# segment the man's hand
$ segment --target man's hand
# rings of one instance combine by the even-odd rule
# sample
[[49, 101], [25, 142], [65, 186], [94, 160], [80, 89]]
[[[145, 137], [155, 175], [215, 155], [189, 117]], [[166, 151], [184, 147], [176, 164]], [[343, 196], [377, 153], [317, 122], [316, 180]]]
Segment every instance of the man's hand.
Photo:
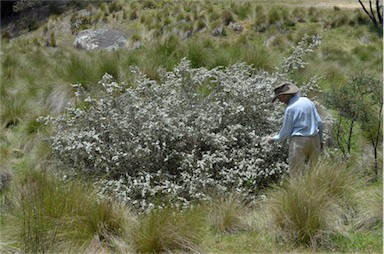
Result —
[[270, 144], [275, 142], [275, 141], [272, 136], [267, 136], [266, 139], [267, 142], [270, 143]]

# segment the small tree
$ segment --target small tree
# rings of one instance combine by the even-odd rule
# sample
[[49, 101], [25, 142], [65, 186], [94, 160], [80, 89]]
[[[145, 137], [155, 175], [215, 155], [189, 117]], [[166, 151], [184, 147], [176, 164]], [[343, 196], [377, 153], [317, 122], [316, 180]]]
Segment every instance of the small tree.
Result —
[[356, 76], [351, 78], [348, 84], [332, 88], [326, 95], [326, 101], [328, 105], [337, 111], [338, 115], [334, 130], [334, 139], [338, 148], [339, 148], [345, 157], [350, 157], [355, 127], [360, 124], [363, 132], [372, 145], [375, 161], [375, 174], [377, 177], [378, 165], [378, 146], [382, 141], [382, 105], [383, 107], [381, 81], [376, 79], [369, 75], [361, 73]]
[[379, 152], [378, 150], [379, 144], [381, 144], [383, 140], [383, 128], [382, 124], [383, 118], [382, 112], [383, 108], [383, 97], [382, 82], [369, 76], [363, 76], [361, 82], [366, 84], [368, 92], [367, 97], [362, 106], [362, 113], [360, 118], [361, 122], [361, 127], [363, 131], [365, 136], [369, 141], [371, 145], [374, 156], [374, 170], [375, 180], [379, 179], [378, 178], [378, 156]]
[[356, 103], [360, 94], [357, 85], [352, 83], [347, 86], [346, 85], [342, 85], [338, 87], [333, 87], [330, 91], [326, 93], [325, 99], [327, 104], [333, 109], [337, 110], [337, 118], [334, 126], [332, 135], [337, 147], [342, 153], [343, 157], [349, 157], [351, 153], [352, 143], [352, 139], [353, 131], [356, 126], [356, 122], [360, 114], [359, 109]]

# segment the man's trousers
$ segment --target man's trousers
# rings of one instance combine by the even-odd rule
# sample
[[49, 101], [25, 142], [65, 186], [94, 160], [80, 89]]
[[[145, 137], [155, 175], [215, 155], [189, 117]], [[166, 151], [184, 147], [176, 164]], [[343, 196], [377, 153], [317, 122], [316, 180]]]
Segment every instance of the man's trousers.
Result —
[[317, 161], [319, 157], [321, 150], [319, 134], [314, 136], [310, 136], [304, 137], [298, 136], [294, 136], [290, 138], [289, 151], [288, 159], [290, 174], [293, 178], [302, 176], [306, 165], [310, 166], [314, 165]]

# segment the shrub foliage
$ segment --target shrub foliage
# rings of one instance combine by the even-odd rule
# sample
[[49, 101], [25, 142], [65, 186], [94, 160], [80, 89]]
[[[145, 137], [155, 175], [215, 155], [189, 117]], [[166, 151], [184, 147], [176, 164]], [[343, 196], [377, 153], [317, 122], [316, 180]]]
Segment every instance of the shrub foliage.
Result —
[[[95, 97], [79, 85], [75, 85], [76, 89], [77, 103], [67, 107], [65, 113], [51, 121], [55, 124], [57, 132], [53, 135], [51, 141], [53, 157], [62, 163], [66, 169], [93, 175], [102, 176], [100, 183], [100, 196], [116, 195], [122, 202], [141, 209], [146, 209], [156, 205], [162, 206], [168, 201], [179, 206], [188, 206], [191, 200], [207, 200], [213, 193], [218, 194], [234, 191], [250, 197], [261, 187], [279, 178], [287, 170], [285, 145], [269, 145], [264, 141], [263, 137], [277, 131], [281, 123], [283, 112], [271, 103], [271, 93], [273, 84], [281, 79], [283, 75], [257, 71], [250, 66], [240, 63], [225, 68], [217, 67], [210, 70], [205, 68], [192, 68], [188, 60], [184, 59], [171, 71], [159, 70], [160, 77], [159, 81], [148, 79], [140, 70], [132, 68], [135, 78], [132, 86], [115, 82], [112, 76], [106, 74], [99, 83], [102, 89]], [[288, 68], [280, 68], [286, 72]]]

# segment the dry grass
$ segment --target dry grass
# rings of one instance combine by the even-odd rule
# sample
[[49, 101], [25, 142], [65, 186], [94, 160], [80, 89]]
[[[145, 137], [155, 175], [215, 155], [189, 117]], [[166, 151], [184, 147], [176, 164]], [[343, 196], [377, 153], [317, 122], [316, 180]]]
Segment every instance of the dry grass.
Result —
[[[254, 0], [251, 13], [243, 12], [241, 4], [234, 4], [233, 20], [244, 24], [243, 41], [233, 39], [240, 37], [231, 33], [219, 39], [208, 36], [212, 24], [222, 21], [222, 7], [213, 1], [197, 2], [184, 7], [174, 6], [171, 18], [160, 23], [170, 26], [167, 33], [154, 35], [159, 28], [155, 18], [157, 9], [140, 9], [140, 3], [132, 1], [120, 11], [117, 5], [115, 19], [108, 14], [109, 24], [130, 34], [134, 29], [133, 39], [143, 42], [143, 47], [136, 50], [119, 51], [115, 54], [97, 54], [72, 50], [73, 34], [60, 30], [70, 24], [66, 23], [71, 17], [53, 16], [46, 26], [12, 40], [2, 40], [1, 50], [2, 76], [0, 91], [3, 98], [0, 113], [2, 127], [1, 132], [0, 159], [2, 168], [14, 169], [13, 175], [24, 174], [23, 169], [38, 165], [49, 151], [46, 147], [40, 155], [33, 159], [30, 139], [22, 136], [39, 134], [40, 130], [32, 120], [36, 113], [51, 110], [54, 114], [61, 110], [57, 98], [61, 97], [64, 103], [69, 100], [67, 84], [81, 82], [94, 85], [105, 71], [114, 73], [121, 80], [129, 80], [129, 66], [138, 65], [152, 78], [158, 78], [156, 71], [160, 66], [169, 68], [187, 53], [196, 67], [245, 61], [263, 69], [272, 70], [293, 43], [301, 38], [302, 34], [323, 33], [324, 39], [319, 55], [312, 63], [310, 76], [321, 74], [325, 79], [323, 83], [325, 87], [344, 82], [349, 74], [355, 72], [357, 67], [382, 73], [382, 39], [368, 29], [366, 15], [357, 11], [362, 9], [357, 0], [333, 0], [284, 0], [278, 1]], [[203, 250], [210, 253], [291, 252], [313, 252], [309, 247], [292, 247], [292, 242], [300, 242], [314, 246], [321, 240], [331, 241], [328, 234], [333, 233], [344, 236], [345, 248], [339, 247], [340, 252], [382, 252], [378, 246], [383, 215], [382, 204], [382, 182], [372, 187], [354, 187], [349, 177], [343, 178], [344, 173], [329, 165], [316, 173], [306, 177], [307, 182], [289, 182], [273, 190], [262, 203], [261, 208], [253, 210], [252, 216], [244, 212], [247, 208], [235, 199], [218, 199], [208, 210], [179, 214], [174, 211], [159, 212], [138, 218], [126, 211], [115, 209], [106, 203], [98, 206], [90, 191], [73, 182], [72, 192], [65, 192], [55, 180], [35, 179], [41, 186], [26, 180], [20, 185], [16, 184], [6, 192], [0, 193], [1, 203], [1, 252], [15, 253], [23, 250], [47, 252], [124, 253], [155, 251], [197, 252]], [[264, 33], [256, 31], [254, 25], [261, 25], [274, 5], [296, 8], [296, 12], [305, 19], [306, 23], [296, 23], [295, 28], [286, 34], [277, 34], [271, 25]], [[191, 40], [167, 42], [162, 46], [169, 54], [144, 42], [166, 38], [172, 31], [178, 13], [184, 19], [190, 19], [195, 32]], [[324, 21], [339, 12], [338, 7], [341, 11], [357, 8], [356, 13], [348, 19], [355, 19], [356, 26], [347, 25], [345, 15], [339, 14], [333, 21], [337, 27], [324, 29]], [[47, 36], [54, 33], [56, 48], [46, 48], [40, 35], [44, 29]], [[105, 14], [113, 9], [104, 4], [91, 20], [102, 22]], [[271, 36], [278, 38], [268, 47], [264, 46]], [[124, 12], [128, 21], [120, 22], [117, 17]], [[76, 216], [72, 213], [62, 214], [70, 207], [77, 211]], [[354, 238], [354, 232], [372, 235]], [[373, 239], [375, 248], [363, 245]], [[61, 228], [59, 233], [60, 223], [66, 223], [68, 232]], [[297, 73], [298, 77], [305, 78], [305, 73]], [[367, 163], [361, 162], [360, 166], [367, 169]], [[207, 233], [207, 226], [216, 229]], [[10, 236], [12, 243], [4, 245]], [[241, 44], [241, 52], [234, 49]], [[201, 237], [207, 235], [207, 239], [201, 242]], [[360, 62], [355, 61], [354, 55], [360, 58]], [[289, 242], [276, 241], [283, 238]], [[135, 217], [137, 224], [130, 222]], [[123, 232], [119, 232], [119, 227], [124, 227]], [[55, 240], [59, 246], [52, 245]]]
[[243, 219], [250, 210], [246, 206], [241, 200], [242, 198], [238, 195], [232, 194], [225, 197], [219, 197], [215, 198], [209, 206], [210, 213], [209, 217], [211, 226], [214, 231], [224, 233], [233, 233], [246, 228], [246, 224]]
[[281, 239], [285, 242], [307, 246], [314, 248], [321, 247], [331, 247], [330, 235], [347, 231], [344, 226], [345, 221], [356, 208], [356, 203], [354, 199], [354, 195], [360, 182], [354, 177], [353, 172], [344, 165], [336, 164], [332, 162], [323, 162], [308, 171], [303, 178], [297, 179], [289, 179], [281, 186], [276, 186], [267, 192], [267, 198], [264, 202], [263, 209], [265, 209], [265, 220], [260, 222], [263, 228], [267, 227], [275, 232], [277, 239]]
[[8, 193], [1, 193], [3, 198], [9, 200], [7, 213], [1, 214], [2, 239], [3, 243], [0, 247], [2, 251], [13, 248], [19, 252], [26, 253], [49, 252], [83, 252], [98, 245], [104, 248], [111, 248], [111, 239], [123, 236], [127, 223], [128, 216], [126, 211], [106, 201], [98, 201], [91, 187], [84, 183], [76, 180], [66, 181], [60, 180], [48, 173], [28, 169], [28, 171], [16, 176]]
[[200, 252], [200, 244], [205, 234], [206, 224], [203, 214], [197, 209], [182, 211], [178, 211], [171, 208], [163, 208], [165, 209], [151, 211], [148, 215], [144, 215], [139, 218], [136, 224], [131, 231], [131, 239], [133, 239], [132, 245], [136, 252], [141, 253], [181, 252]]

